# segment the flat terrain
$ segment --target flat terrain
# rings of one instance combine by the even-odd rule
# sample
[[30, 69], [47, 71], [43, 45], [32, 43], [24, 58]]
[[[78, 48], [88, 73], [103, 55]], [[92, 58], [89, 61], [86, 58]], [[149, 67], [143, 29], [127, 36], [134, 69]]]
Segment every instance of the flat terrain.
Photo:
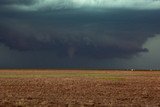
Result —
[[0, 107], [42, 107], [142, 107], [160, 107], [160, 71], [126, 71], [92, 70], [0, 70]]

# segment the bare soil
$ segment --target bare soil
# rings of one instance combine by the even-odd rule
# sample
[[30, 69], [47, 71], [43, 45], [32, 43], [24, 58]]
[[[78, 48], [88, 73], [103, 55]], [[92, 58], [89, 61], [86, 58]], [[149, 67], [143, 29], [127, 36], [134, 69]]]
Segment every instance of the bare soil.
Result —
[[160, 71], [123, 71], [87, 70], [0, 70], [0, 107], [60, 107], [160, 107]]

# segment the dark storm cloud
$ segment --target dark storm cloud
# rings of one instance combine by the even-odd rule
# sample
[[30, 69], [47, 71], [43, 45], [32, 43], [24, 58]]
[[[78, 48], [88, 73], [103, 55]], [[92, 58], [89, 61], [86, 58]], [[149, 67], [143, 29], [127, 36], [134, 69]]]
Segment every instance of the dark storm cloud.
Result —
[[[160, 16], [153, 17], [158, 11], [154, 13], [152, 12], [140, 11], [142, 12], [130, 11], [121, 11], [117, 11], [114, 13], [90, 13], [86, 12], [80, 13], [82, 12], [76, 14], [76, 11], [63, 11], [55, 13], [48, 12], [44, 13], [42, 12], [36, 13], [32, 16], [26, 12], [26, 15], [19, 18], [19, 13], [15, 13], [18, 15], [14, 15], [14, 18], [9, 18], [1, 19], [7, 22], [1, 22], [1, 36], [0, 41], [4, 44], [12, 49], [23, 50], [54, 50], [57, 55], [70, 56], [70, 57], [75, 56], [79, 57], [79, 56], [95, 58], [105, 58], [124, 57], [128, 57], [136, 54], [140, 52], [145, 52], [148, 50], [142, 48], [143, 45], [148, 38], [154, 36], [154, 34], [158, 33], [160, 23], [156, 21]], [[31, 18], [25, 18], [29, 16]]]
[[[49, 7], [42, 6], [42, 3], [38, 3], [34, 1], [30, 2], [23, 0], [7, 0], [5, 1], [0, 1], [0, 5], [4, 6], [8, 5], [11, 10], [6, 12], [5, 7], [1, 10], [0, 21], [0, 42], [12, 50], [18, 50], [19, 52], [23, 52], [48, 51], [46, 52], [52, 51], [56, 57], [62, 58], [66, 58], [68, 57], [72, 59], [76, 58], [77, 59], [85, 58], [94, 59], [102, 59], [125, 58], [129, 58], [139, 53], [149, 51], [145, 48], [143, 48], [143, 44], [151, 37], [154, 37], [154, 35], [160, 33], [160, 20], [160, 13], [158, 9], [145, 9], [141, 10], [131, 9], [118, 9], [94, 8], [93, 7], [84, 9], [78, 8], [58, 8], [54, 9]], [[12, 10], [13, 3], [17, 5], [13, 8], [17, 8], [17, 10]], [[45, 0], [44, 4], [48, 6], [49, 1]], [[87, 3], [84, 5], [88, 5]], [[93, 2], [93, 6], [95, 5]], [[63, 5], [60, 6], [63, 7]]]
[[[12, 6], [19, 6], [17, 5], [21, 6], [20, 5], [24, 6], [28, 6], [33, 4], [37, 1], [35, 0], [1, 0], [0, 3], [0, 9], [7, 9], [8, 7], [8, 9]], [[12, 9], [13, 9], [13, 8], [12, 7]]]
[[0, 3], [0, 5], [4, 5], [17, 4], [29, 4], [33, 3], [34, 0], [30, 1], [31, 0], [1, 0]]

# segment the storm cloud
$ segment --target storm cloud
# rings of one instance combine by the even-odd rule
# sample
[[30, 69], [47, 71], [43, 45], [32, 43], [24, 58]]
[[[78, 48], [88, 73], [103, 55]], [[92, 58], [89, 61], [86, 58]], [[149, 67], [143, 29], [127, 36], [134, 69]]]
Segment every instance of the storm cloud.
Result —
[[[53, 55], [49, 57], [58, 58], [60, 60], [59, 64], [63, 63], [64, 64], [67, 58], [73, 61], [78, 61], [77, 65], [76, 62], [71, 62], [72, 64], [75, 63], [73, 66], [78, 66], [83, 62], [90, 60], [94, 60], [99, 61], [104, 60], [111, 60], [117, 58], [131, 58], [134, 56], [144, 52], [144, 53], [149, 51], [148, 49], [143, 47], [144, 43], [150, 38], [160, 33], [160, 20], [160, 0], [133, 0], [135, 1], [127, 0], [64, 0], [31, 0], [33, 1], [25, 0], [2, 0], [0, 3], [1, 8], [0, 13], [0, 43], [4, 46], [9, 48], [9, 50], [14, 51], [21, 53], [25, 53], [29, 52], [34, 55], [33, 53], [38, 52], [40, 56], [46, 57], [49, 53], [53, 53]], [[30, 61], [35, 60], [33, 57]], [[47, 53], [41, 54], [46, 51]]]
[[0, 2], [1, 4], [5, 4], [6, 6], [10, 6], [11, 8], [34, 11], [42, 9], [49, 9], [54, 10], [65, 9], [69, 9], [86, 8], [102, 8], [106, 9], [111, 8], [119, 8], [136, 9], [159, 9], [160, 7], [160, 1], [158, 0], [124, 0], [34, 0], [30, 1], [26, 0], [5, 0], [7, 1], [2, 1]]

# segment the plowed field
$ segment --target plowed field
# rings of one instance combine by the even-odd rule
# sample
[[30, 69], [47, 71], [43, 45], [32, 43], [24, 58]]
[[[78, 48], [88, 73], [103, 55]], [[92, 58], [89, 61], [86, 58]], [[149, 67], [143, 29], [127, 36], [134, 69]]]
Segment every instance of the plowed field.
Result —
[[0, 107], [60, 107], [142, 107], [160, 107], [160, 71], [126, 71], [92, 70], [0, 70]]

